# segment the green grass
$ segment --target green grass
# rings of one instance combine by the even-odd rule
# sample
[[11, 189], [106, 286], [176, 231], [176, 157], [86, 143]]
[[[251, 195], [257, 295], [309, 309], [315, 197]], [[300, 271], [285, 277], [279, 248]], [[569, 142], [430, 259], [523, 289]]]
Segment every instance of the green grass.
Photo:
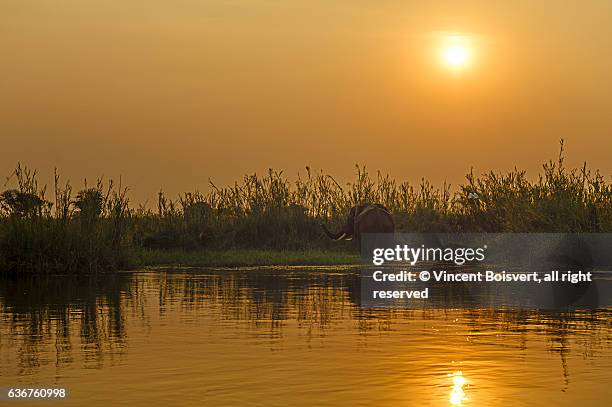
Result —
[[303, 266], [326, 265], [354, 265], [359, 264], [359, 254], [324, 250], [284, 250], [234, 249], [232, 250], [214, 250], [196, 251], [174, 250], [139, 250], [134, 257], [134, 266], [185, 266], [218, 267], [263, 266]]

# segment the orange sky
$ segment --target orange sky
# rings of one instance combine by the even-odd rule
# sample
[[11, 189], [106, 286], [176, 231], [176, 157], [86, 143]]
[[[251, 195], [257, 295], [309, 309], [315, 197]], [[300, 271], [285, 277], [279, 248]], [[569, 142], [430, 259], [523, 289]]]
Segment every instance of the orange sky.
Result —
[[[612, 2], [511, 1], [455, 2], [398, 1], [148, 0], [1, 0], [0, 5], [0, 174], [8, 174], [18, 161], [39, 169], [44, 182], [50, 183], [53, 166], [80, 188], [82, 177], [122, 176], [136, 201], [154, 200], [160, 186], [172, 194], [197, 188], [206, 189], [208, 177], [222, 185], [240, 178], [244, 173], [277, 168], [292, 176], [308, 165], [328, 171], [342, 180], [350, 179], [356, 162], [388, 172], [398, 179], [459, 182], [472, 165], [477, 172], [492, 169], [506, 170], [516, 166], [536, 172], [543, 161], [556, 156], [559, 138], [566, 138], [570, 165], [585, 160], [608, 176], [612, 173], [609, 155], [612, 139]], [[441, 66], [437, 54], [442, 33], [460, 33], [474, 41], [474, 59], [471, 66], [456, 74]]]

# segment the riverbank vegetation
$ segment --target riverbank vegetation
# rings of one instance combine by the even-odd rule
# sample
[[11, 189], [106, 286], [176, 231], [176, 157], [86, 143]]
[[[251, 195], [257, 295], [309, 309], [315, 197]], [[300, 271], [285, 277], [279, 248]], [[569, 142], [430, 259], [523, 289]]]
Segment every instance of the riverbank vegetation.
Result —
[[159, 249], [155, 250], [146, 249], [137, 251], [131, 264], [147, 267], [165, 266], [208, 267], [234, 267], [257, 266], [342, 266], [359, 265], [361, 256], [355, 251], [311, 249], [307, 250], [285, 250], [263, 249], [188, 250], [176, 249], [172, 250]]
[[265, 176], [249, 175], [232, 186], [220, 187], [211, 182], [209, 193], [188, 192], [173, 200], [160, 191], [156, 208], [136, 207], [129, 202], [128, 188], [120, 183], [100, 180], [75, 192], [70, 182], [63, 182], [56, 173], [52, 194], [38, 184], [36, 171], [18, 165], [0, 196], [0, 270], [4, 272], [17, 271], [54, 271], [69, 272], [127, 268], [137, 265], [173, 262], [196, 265], [246, 265], [250, 256], [253, 264], [337, 264], [346, 260], [352, 249], [351, 242], [331, 242], [321, 232], [319, 222], [326, 222], [336, 229], [345, 222], [348, 209], [356, 203], [373, 202], [384, 204], [393, 215], [399, 232], [612, 232], [612, 183], [600, 173], [587, 168], [567, 169], [564, 164], [564, 152], [562, 142], [559, 157], [544, 164], [541, 173], [529, 179], [525, 171], [517, 170], [505, 173], [468, 174], [464, 183], [453, 188], [447, 184], [438, 189], [425, 179], [417, 186], [380, 173], [372, 175], [363, 167], [356, 166], [356, 180], [343, 186], [330, 175], [308, 169], [292, 183], [282, 172], [271, 170]]

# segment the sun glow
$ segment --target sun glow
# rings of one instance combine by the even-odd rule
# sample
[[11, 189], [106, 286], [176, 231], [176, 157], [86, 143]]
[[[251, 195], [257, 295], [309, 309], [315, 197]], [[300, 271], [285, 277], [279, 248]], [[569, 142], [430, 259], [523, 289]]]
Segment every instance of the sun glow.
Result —
[[467, 61], [468, 57], [468, 53], [465, 47], [458, 45], [454, 45], [446, 48], [444, 52], [444, 57], [447, 64], [453, 66], [459, 66], [464, 65]]
[[448, 36], [443, 39], [441, 49], [441, 60], [444, 65], [452, 69], [460, 69], [465, 67], [470, 64], [472, 57], [472, 50], [467, 38], [459, 36]]

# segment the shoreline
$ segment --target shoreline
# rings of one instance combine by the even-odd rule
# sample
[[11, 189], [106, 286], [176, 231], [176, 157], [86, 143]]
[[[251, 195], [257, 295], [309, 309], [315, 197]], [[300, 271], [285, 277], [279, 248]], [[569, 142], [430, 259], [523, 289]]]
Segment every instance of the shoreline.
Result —
[[132, 269], [140, 267], [158, 267], [162, 266], [193, 267], [221, 267], [225, 268], [236, 267], [249, 267], [264, 266], [268, 267], [281, 266], [323, 266], [358, 265], [361, 257], [356, 253], [330, 250], [314, 249], [298, 250], [248, 249], [229, 249], [227, 250], [200, 250], [196, 251], [174, 250], [141, 250], [135, 253]]

